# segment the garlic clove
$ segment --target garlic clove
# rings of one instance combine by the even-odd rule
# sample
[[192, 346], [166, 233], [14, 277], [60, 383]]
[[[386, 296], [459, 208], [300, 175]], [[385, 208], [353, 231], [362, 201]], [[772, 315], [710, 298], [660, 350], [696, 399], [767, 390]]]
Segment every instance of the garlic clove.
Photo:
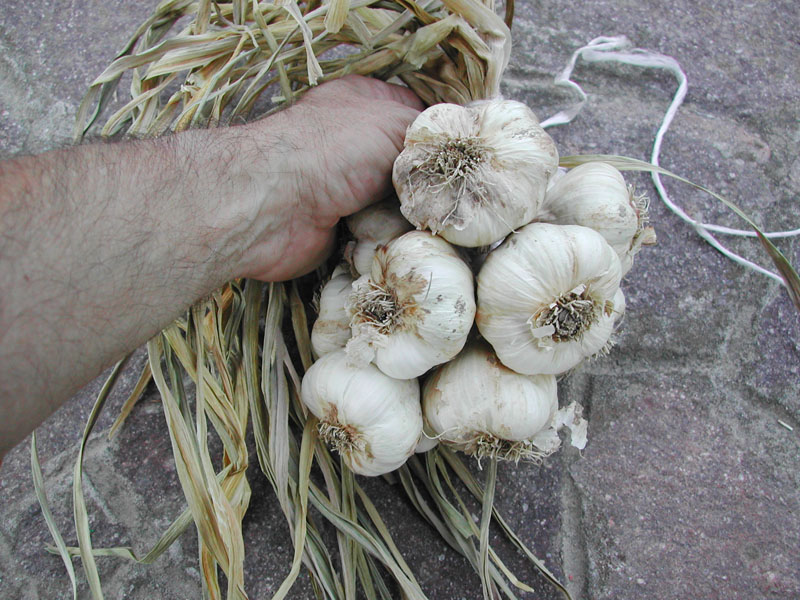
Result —
[[348, 357], [342, 349], [323, 356], [310, 367], [302, 380], [301, 398], [305, 406], [320, 420], [319, 429], [321, 438], [338, 451], [349, 468], [358, 474], [374, 476], [387, 473], [401, 466], [414, 451], [422, 435], [422, 421], [419, 385], [416, 379], [400, 380], [389, 377], [372, 365], [357, 368], [350, 365]]
[[557, 448], [560, 443], [554, 430], [550, 432], [558, 406], [556, 383], [554, 375], [523, 375], [510, 370], [501, 363], [488, 344], [482, 341], [473, 341], [453, 360], [437, 368], [423, 386], [423, 411], [425, 428], [436, 434], [440, 441], [479, 458], [490, 457], [511, 460], [539, 460]]
[[330, 352], [343, 348], [351, 337], [350, 316], [345, 307], [346, 302], [352, 292], [353, 279], [347, 271], [337, 267], [329, 281], [324, 285], [320, 294], [318, 316], [312, 327], [311, 338], [312, 351], [316, 359]]
[[594, 355], [606, 346], [613, 330], [615, 315], [614, 297], [619, 287], [621, 272], [620, 262], [615, 252], [597, 232], [582, 226], [532, 223], [511, 236], [487, 257], [478, 276], [478, 306], [476, 321], [479, 331], [493, 347], [501, 361], [511, 369], [524, 374], [559, 374], [572, 368], [585, 358]]
[[631, 268], [634, 256], [643, 244], [655, 244], [655, 235], [652, 229], [646, 226], [648, 219], [646, 197], [636, 195], [632, 186], [627, 185], [621, 173], [611, 165], [601, 162], [591, 162], [576, 167], [561, 177], [548, 189], [536, 220], [550, 223], [579, 225], [591, 228], [600, 233], [617, 253], [622, 265], [623, 276]]
[[388, 375], [402, 379], [417, 377], [433, 367], [454, 357], [463, 347], [474, 320], [475, 309], [473, 275], [451, 244], [427, 232], [412, 231], [379, 248], [374, 258], [370, 274], [361, 277], [353, 285], [353, 291], [346, 305], [351, 316], [352, 337], [345, 348], [354, 365], [373, 362]]
[[393, 180], [403, 215], [416, 227], [437, 233], [453, 244], [466, 247], [488, 246], [534, 218], [542, 201], [549, 178], [557, 169], [558, 155], [554, 142], [540, 126], [533, 112], [524, 104], [509, 100], [495, 99], [473, 103], [465, 107], [449, 104], [434, 105], [422, 113], [407, 130], [404, 150], [394, 163]]

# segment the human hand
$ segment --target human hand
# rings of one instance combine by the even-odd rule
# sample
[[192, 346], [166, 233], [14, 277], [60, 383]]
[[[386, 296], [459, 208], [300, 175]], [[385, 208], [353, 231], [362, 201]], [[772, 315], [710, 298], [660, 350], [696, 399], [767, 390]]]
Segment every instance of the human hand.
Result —
[[309, 272], [328, 255], [334, 242], [335, 226], [338, 220], [384, 197], [391, 187], [392, 164], [402, 148], [406, 128], [424, 107], [417, 97], [408, 89], [368, 78], [352, 76], [330, 82], [310, 91], [295, 105], [266, 119], [247, 126], [260, 139], [267, 140], [268, 147], [262, 146], [261, 158], [253, 161], [249, 171], [257, 190], [258, 213], [253, 222], [253, 241], [245, 250], [240, 262], [240, 275], [263, 280], [284, 280]]

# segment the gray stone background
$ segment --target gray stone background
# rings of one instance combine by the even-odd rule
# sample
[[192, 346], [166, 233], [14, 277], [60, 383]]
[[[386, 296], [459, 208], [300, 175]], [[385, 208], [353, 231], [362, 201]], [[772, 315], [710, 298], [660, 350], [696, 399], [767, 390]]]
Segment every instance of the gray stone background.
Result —
[[[497, 502], [512, 524], [579, 598], [800, 598], [800, 403], [798, 387], [800, 319], [780, 286], [725, 259], [655, 200], [650, 210], [660, 243], [644, 250], [626, 281], [628, 314], [611, 356], [587, 364], [560, 384], [561, 399], [582, 401], [590, 417], [589, 444], [583, 452], [565, 449], [541, 467], [505, 466], [500, 469]], [[512, 61], [505, 78], [505, 95], [528, 102], [543, 118], [574, 100], [550, 85], [573, 51], [596, 36], [625, 34], [638, 46], [675, 57], [689, 76], [689, 93], [664, 143], [662, 165], [730, 197], [766, 228], [777, 230], [800, 226], [797, 198], [800, 187], [800, 9], [794, 0], [755, 2], [633, 1], [568, 3], [544, 1], [518, 2]], [[0, 12], [0, 158], [67, 145], [81, 94], [156, 3], [54, 0], [50, 2], [6, 2]], [[145, 552], [184, 507], [159, 404], [153, 392], [139, 404], [122, 433], [109, 442], [105, 433], [145, 358], [139, 352], [89, 443], [85, 484], [95, 545], [130, 545]], [[572, 125], [551, 130], [563, 154], [601, 152], [647, 159], [652, 139], [676, 84], [669, 74], [624, 67], [579, 65], [574, 75], [590, 96], [589, 105]], [[28, 442], [11, 452], [0, 469], [0, 598], [67, 598], [71, 595], [63, 564], [42, 549], [50, 540], [30, 483]], [[365, 481], [430, 598], [480, 598], [480, 585], [466, 563], [440, 543], [403, 500], [401, 491], [381, 481]], [[97, 560], [108, 598], [199, 598], [195, 534], [189, 532], [151, 567], [106, 558]], [[268, 598], [288, 571], [292, 544], [270, 488], [252, 467], [253, 501], [246, 521], [247, 589], [253, 598]], [[71, 522], [71, 471], [85, 417], [102, 382], [92, 383], [39, 429], [39, 444], [49, 497], [68, 544], [75, 540]], [[737, 226], [736, 219], [708, 198], [684, 185], [667, 183], [670, 192], [694, 217]], [[733, 241], [731, 246], [766, 265], [767, 259], [755, 241]], [[504, 553], [542, 592], [534, 597], [556, 597], [506, 549]], [[800, 263], [797, 241], [778, 242], [796, 266]], [[313, 597], [303, 574], [291, 597]], [[77, 560], [81, 597], [89, 597]], [[648, 179], [639, 178], [638, 186], [654, 195]]]

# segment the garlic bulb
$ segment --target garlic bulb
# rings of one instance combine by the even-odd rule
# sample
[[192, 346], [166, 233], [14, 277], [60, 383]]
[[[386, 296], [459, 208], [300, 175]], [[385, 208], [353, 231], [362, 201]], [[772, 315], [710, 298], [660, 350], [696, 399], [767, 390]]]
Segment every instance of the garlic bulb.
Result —
[[545, 194], [545, 200], [549, 191], [559, 180], [565, 176], [568, 171], [565, 167], [559, 166], [557, 169], [549, 179]]
[[450, 359], [462, 349], [474, 319], [475, 309], [473, 277], [470, 269], [446, 241], [427, 232], [412, 231], [379, 248], [374, 257], [370, 274], [362, 276], [353, 285], [353, 292], [347, 305], [351, 315], [352, 338], [345, 347], [354, 365], [373, 361], [385, 374], [402, 379], [417, 377], [432, 367]]
[[311, 366], [302, 380], [301, 391], [302, 402], [319, 420], [320, 437], [338, 451], [349, 468], [358, 474], [374, 476], [389, 472], [399, 467], [413, 454], [422, 433], [422, 421], [419, 386], [417, 379], [399, 380], [387, 376], [373, 365], [357, 368], [350, 366], [345, 351], [341, 350], [323, 356]]
[[344, 306], [352, 291], [353, 280], [348, 271], [338, 266], [334, 271], [330, 280], [323, 286], [319, 299], [319, 309], [318, 316], [312, 327], [311, 338], [312, 352], [316, 358], [344, 347], [351, 336], [350, 321], [350, 315]]
[[554, 142], [540, 126], [537, 118], [529, 108], [520, 102], [496, 99], [475, 102], [465, 107], [453, 104], [437, 104], [422, 112], [407, 130], [404, 149], [394, 164], [393, 181], [400, 201], [403, 215], [419, 229], [428, 229], [456, 245], [467, 247], [490, 245], [517, 228], [531, 221], [537, 213], [550, 177], [557, 169], [558, 155]]
[[547, 190], [540, 212], [535, 219], [539, 221], [560, 224], [571, 224], [589, 227], [600, 233], [617, 253], [621, 261], [623, 276], [629, 271], [633, 263], [633, 258], [643, 244], [655, 244], [655, 235], [651, 227], [647, 227], [647, 200], [645, 196], [636, 196], [633, 187], [627, 185], [621, 173], [611, 165], [601, 162], [591, 162], [576, 167], [560, 178]]
[[357, 240], [351, 251], [351, 261], [356, 271], [361, 275], [369, 273], [375, 252], [378, 247], [413, 229], [412, 225], [405, 219], [400, 211], [400, 206], [396, 198], [375, 203], [346, 218], [347, 226]]
[[618, 313], [615, 298], [621, 278], [620, 262], [616, 254], [599, 233], [581, 226], [532, 223], [519, 230], [488, 256], [478, 276], [478, 309], [476, 319], [479, 331], [493, 347], [503, 364], [519, 373], [530, 374], [558, 374], [573, 368], [582, 360], [602, 350], [608, 342]]
[[521, 375], [505, 367], [485, 342], [477, 341], [471, 343], [452, 361], [436, 369], [423, 386], [423, 414], [425, 428], [435, 432], [440, 441], [479, 458], [488, 457], [512, 460], [538, 460], [557, 449], [560, 443], [553, 424], [558, 406], [556, 381], [554, 375]]
[[423, 434], [420, 439], [415, 449], [415, 453], [424, 453], [429, 451], [434, 448], [438, 445], [438, 441], [437, 437], [426, 432], [423, 425]]

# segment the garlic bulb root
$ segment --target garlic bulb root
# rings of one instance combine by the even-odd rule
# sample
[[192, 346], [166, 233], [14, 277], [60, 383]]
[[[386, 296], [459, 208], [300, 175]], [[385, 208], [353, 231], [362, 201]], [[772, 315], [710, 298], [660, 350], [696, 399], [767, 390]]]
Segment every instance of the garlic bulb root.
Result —
[[488, 433], [483, 433], [463, 444], [462, 450], [465, 454], [475, 457], [479, 462], [484, 459], [493, 459], [517, 463], [521, 461], [539, 465], [558, 448], [540, 450], [531, 440], [514, 441], [502, 439]]
[[[421, 143], [423, 158], [416, 168], [422, 174], [441, 179], [440, 186], [458, 186], [456, 192], [458, 196], [463, 195], [467, 188], [474, 189], [481, 182], [477, 179], [478, 173], [478, 166], [486, 160], [488, 151], [479, 139], [472, 137], [455, 137], [438, 144], [432, 143]], [[453, 212], [456, 208], [457, 201], [453, 207]], [[448, 219], [447, 215], [442, 224]], [[451, 210], [448, 216], [453, 215]]]
[[414, 296], [424, 290], [428, 283], [426, 279], [418, 273], [410, 272], [401, 277], [393, 276], [388, 282], [385, 278], [374, 281], [368, 276], [363, 276], [354, 283], [352, 293], [349, 300], [352, 312], [352, 322], [369, 326], [378, 333], [385, 335], [409, 325], [403, 318], [410, 315], [417, 307]]
[[367, 445], [366, 441], [356, 428], [350, 425], [344, 425], [340, 424], [335, 410], [330, 412], [318, 423], [318, 432], [321, 439], [337, 452], [344, 455], [351, 455], [355, 453], [368, 453]]
[[580, 339], [585, 331], [598, 321], [601, 313], [608, 315], [613, 308], [613, 303], [606, 301], [598, 301], [593, 298], [588, 287], [583, 283], [572, 290], [559, 296], [552, 302], [536, 311], [527, 321], [534, 336], [541, 337], [548, 335], [553, 342], [561, 342]]

